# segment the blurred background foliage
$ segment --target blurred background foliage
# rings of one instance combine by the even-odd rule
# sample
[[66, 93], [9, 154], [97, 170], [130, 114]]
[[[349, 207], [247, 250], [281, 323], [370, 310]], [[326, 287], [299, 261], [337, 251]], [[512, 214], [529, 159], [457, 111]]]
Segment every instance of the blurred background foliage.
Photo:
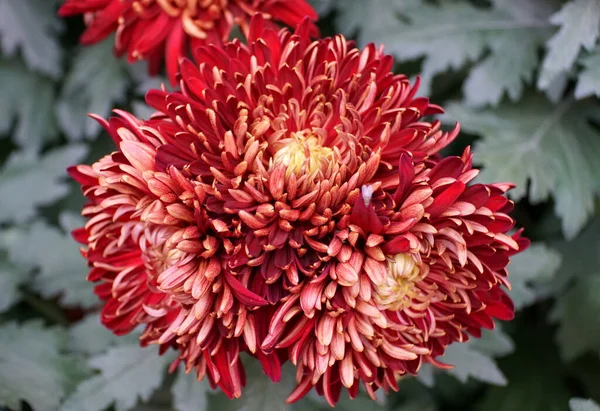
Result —
[[[510, 194], [517, 203], [515, 215], [534, 245], [511, 261], [512, 296], [518, 310], [517, 319], [483, 335], [484, 339], [450, 347], [442, 360], [457, 365], [447, 373], [424, 366], [417, 378], [405, 377], [399, 391], [374, 403], [365, 398], [340, 401], [339, 410], [442, 411], [599, 411], [600, 393], [600, 220], [598, 216], [600, 184], [600, 44], [600, 0], [440, 0], [312, 0], [322, 18], [320, 25], [324, 35], [342, 33], [357, 40], [359, 47], [374, 41], [397, 58], [396, 72], [421, 76], [421, 93], [447, 109], [443, 119], [448, 127], [460, 120], [463, 134], [447, 153], [457, 153], [471, 143], [484, 181], [514, 181], [519, 187]], [[111, 56], [113, 38], [85, 50], [76, 43], [84, 27], [80, 17], [61, 21], [56, 15], [58, 0], [0, 0], [0, 318], [0, 410], [71, 411], [133, 410], [138, 411], [305, 411], [329, 408], [315, 395], [289, 407], [283, 404], [295, 381], [288, 369], [281, 383], [274, 386], [251, 364], [244, 398], [232, 402], [181, 370], [171, 376], [165, 371], [173, 356], [157, 357], [155, 347], [139, 349], [135, 335], [117, 338], [99, 324], [97, 300], [85, 278], [87, 268], [68, 232], [82, 223], [78, 213], [83, 203], [79, 190], [66, 178], [65, 167], [78, 162], [90, 162], [113, 150], [112, 142], [85, 113], [92, 112], [106, 117], [115, 106], [145, 116], [144, 91], [160, 85], [163, 78], [147, 78], [143, 63], [131, 66]]]

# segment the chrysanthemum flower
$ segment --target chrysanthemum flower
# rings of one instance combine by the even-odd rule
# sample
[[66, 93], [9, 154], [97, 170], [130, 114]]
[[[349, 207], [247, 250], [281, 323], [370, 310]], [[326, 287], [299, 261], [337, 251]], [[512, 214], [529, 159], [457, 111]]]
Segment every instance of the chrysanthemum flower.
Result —
[[[150, 74], [155, 75], [159, 73], [165, 60], [169, 80], [174, 84], [180, 58], [187, 55], [187, 51], [206, 44], [221, 44], [229, 39], [233, 27], [238, 24], [243, 33], [247, 33], [251, 16], [260, 12], [265, 18], [295, 27], [306, 15], [315, 21], [318, 16], [306, 0], [66, 0], [58, 12], [63, 17], [80, 14], [84, 14], [87, 28], [80, 40], [83, 45], [91, 45], [104, 39], [116, 31], [115, 54], [120, 57], [126, 55], [129, 61], [148, 60]], [[316, 27], [311, 26], [312, 34], [318, 34]]]
[[494, 327], [493, 318], [509, 320], [514, 309], [502, 286], [508, 286], [506, 267], [511, 256], [528, 245], [518, 232], [509, 237], [515, 221], [508, 215], [513, 205], [504, 195], [511, 184], [471, 184], [476, 174], [468, 148], [460, 157], [439, 158], [439, 151], [457, 137], [458, 127], [443, 133], [439, 122], [426, 122], [421, 117], [442, 111], [417, 93], [406, 76], [391, 73], [393, 59], [371, 44], [360, 51], [341, 36], [310, 41], [308, 19], [294, 32], [273, 30], [258, 16], [252, 21], [247, 46], [236, 40], [223, 46], [213, 45], [196, 50], [196, 61], [183, 60], [180, 77], [181, 91], [152, 90], [146, 96], [147, 103], [158, 112], [146, 121], [123, 112], [108, 122], [100, 120], [120, 149], [91, 166], [77, 166], [71, 170], [91, 202], [82, 213], [91, 219], [75, 236], [87, 246], [84, 252], [92, 267], [89, 280], [101, 282], [95, 290], [106, 301], [102, 321], [116, 333], [126, 333], [139, 324], [147, 325], [141, 342], [179, 349], [180, 360], [232, 396], [239, 396], [245, 379], [238, 355], [242, 350], [256, 356], [271, 379], [278, 380], [281, 361], [290, 360], [297, 368], [298, 385], [287, 400], [296, 401], [313, 387], [333, 405], [345, 386], [353, 398], [362, 384], [372, 396], [378, 388], [397, 390], [397, 376], [416, 373], [423, 362], [445, 367], [436, 360], [449, 344], [480, 336], [481, 329]]

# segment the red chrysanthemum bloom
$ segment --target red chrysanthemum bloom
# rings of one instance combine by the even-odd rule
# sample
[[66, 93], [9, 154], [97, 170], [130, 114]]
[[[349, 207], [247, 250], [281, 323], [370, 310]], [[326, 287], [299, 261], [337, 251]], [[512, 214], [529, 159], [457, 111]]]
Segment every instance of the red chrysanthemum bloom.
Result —
[[294, 33], [284, 30], [276, 33], [258, 16], [252, 21], [247, 46], [236, 40], [223, 46], [212, 45], [196, 50], [196, 62], [182, 61], [180, 79], [181, 91], [152, 90], [146, 96], [147, 103], [158, 112], [146, 121], [123, 112], [103, 124], [120, 149], [92, 166], [80, 166], [70, 169], [90, 201], [82, 213], [91, 219], [75, 236], [88, 247], [83, 251], [92, 267], [89, 280], [100, 281], [96, 293], [106, 301], [101, 320], [116, 333], [126, 333], [141, 323], [147, 326], [141, 342], [179, 349], [180, 360], [232, 396], [240, 395], [245, 376], [237, 355], [243, 351], [256, 356], [271, 379], [278, 380], [282, 361], [290, 360], [297, 368], [298, 385], [287, 400], [296, 401], [313, 387], [333, 405], [345, 386], [351, 397], [356, 396], [361, 382], [372, 396], [378, 388], [397, 390], [397, 376], [416, 373], [423, 362], [443, 367], [436, 359], [449, 344], [480, 336], [481, 329], [494, 327], [493, 318], [512, 319], [513, 305], [501, 286], [508, 286], [506, 268], [510, 257], [528, 245], [518, 232], [510, 236], [512, 203], [503, 195], [511, 184], [470, 184], [476, 174], [468, 148], [461, 157], [440, 158], [438, 152], [455, 138], [459, 127], [446, 134], [437, 122], [425, 122], [421, 117], [442, 111], [415, 93], [406, 76], [392, 74], [393, 59], [371, 44], [360, 51], [341, 36], [310, 41], [308, 19]]
[[[251, 16], [260, 13], [266, 18], [296, 27], [306, 15], [315, 21], [319, 16], [305, 0], [66, 0], [58, 12], [63, 17], [80, 14], [84, 14], [87, 28], [80, 40], [83, 45], [91, 45], [104, 39], [112, 33], [116, 31], [115, 54], [120, 57], [126, 54], [129, 61], [148, 60], [150, 74], [155, 75], [159, 73], [164, 60], [169, 79], [174, 86], [180, 58], [186, 56], [188, 49], [194, 49], [205, 44], [221, 44], [229, 39], [233, 27], [238, 24], [243, 33], [247, 33]], [[315, 26], [311, 26], [312, 35], [317, 35], [318, 31]]]

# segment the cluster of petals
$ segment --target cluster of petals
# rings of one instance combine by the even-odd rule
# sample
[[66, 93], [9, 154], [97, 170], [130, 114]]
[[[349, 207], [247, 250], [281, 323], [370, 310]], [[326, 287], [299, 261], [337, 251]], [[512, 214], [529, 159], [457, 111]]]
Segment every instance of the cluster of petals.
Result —
[[[313, 8], [304, 0], [65, 0], [59, 11], [60, 16], [84, 15], [87, 27], [80, 40], [83, 45], [90, 45], [96, 43], [116, 32], [114, 53], [119, 57], [126, 55], [129, 61], [148, 60], [150, 74], [155, 75], [161, 71], [164, 61], [170, 81], [174, 84], [180, 58], [187, 56], [189, 51], [206, 44], [221, 44], [229, 39], [234, 27], [238, 26], [243, 33], [247, 33], [251, 17], [258, 13], [267, 19], [295, 27], [307, 15], [314, 21], [318, 17]], [[316, 26], [311, 26], [313, 34], [318, 33]]]
[[182, 60], [178, 91], [151, 90], [145, 100], [157, 112], [148, 119], [139, 119], [124, 111], [107, 121], [98, 118], [119, 148], [93, 165], [72, 166], [70, 173], [80, 183], [89, 202], [83, 210], [88, 224], [74, 232], [92, 269], [88, 279], [97, 283], [96, 294], [105, 301], [101, 321], [119, 335], [127, 333], [142, 323], [146, 327], [140, 342], [178, 350], [180, 361], [232, 397], [240, 396], [246, 379], [239, 355], [242, 351], [255, 357], [271, 380], [279, 380], [283, 361], [295, 365], [297, 385], [287, 400], [296, 401], [313, 388], [334, 406], [344, 388], [353, 399], [361, 386], [373, 397], [378, 389], [397, 390], [398, 376], [417, 373], [423, 362], [445, 368], [437, 359], [449, 344], [464, 341], [494, 327], [494, 319], [511, 320], [514, 308], [506, 293], [509, 257], [528, 246], [518, 230], [509, 236], [515, 222], [508, 214], [514, 205], [504, 194], [512, 185], [472, 183], [478, 172], [473, 166], [469, 148], [460, 156], [441, 158], [438, 153], [458, 135], [458, 126], [446, 133], [438, 121], [427, 122], [423, 117], [442, 112], [441, 108], [416, 95], [418, 84], [411, 85], [406, 76], [392, 73], [393, 59], [371, 44], [360, 50], [342, 36], [311, 41], [312, 22], [307, 19], [295, 29], [276, 31], [259, 15], [251, 21], [247, 45], [239, 41], [198, 48], [193, 60]]

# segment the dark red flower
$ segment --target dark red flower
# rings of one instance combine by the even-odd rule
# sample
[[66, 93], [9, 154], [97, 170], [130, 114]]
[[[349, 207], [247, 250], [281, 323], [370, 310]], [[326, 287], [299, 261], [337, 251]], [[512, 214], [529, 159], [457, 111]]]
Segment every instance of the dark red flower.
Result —
[[440, 158], [438, 152], [455, 138], [459, 128], [443, 133], [438, 122], [426, 122], [422, 117], [442, 110], [416, 94], [406, 76], [391, 73], [393, 59], [371, 44], [360, 51], [341, 36], [311, 42], [309, 19], [294, 32], [272, 30], [260, 16], [252, 21], [247, 46], [238, 41], [198, 48], [194, 62], [183, 60], [179, 80], [181, 91], [151, 90], [146, 102], [158, 112], [146, 121], [123, 112], [108, 122], [101, 121], [120, 149], [92, 166], [77, 166], [71, 170], [91, 202], [82, 213], [91, 219], [76, 235], [87, 247], [85, 253], [92, 267], [89, 280], [101, 282], [95, 290], [106, 302], [102, 321], [117, 333], [126, 333], [139, 324], [147, 325], [141, 341], [178, 349], [186, 366], [209, 378], [231, 396], [239, 396], [245, 379], [238, 355], [242, 350], [256, 356], [271, 379], [278, 380], [281, 362], [289, 360], [297, 367], [297, 387], [287, 400], [296, 401], [314, 387], [334, 405], [344, 386], [354, 398], [362, 382], [372, 396], [378, 388], [397, 390], [396, 378], [407, 373], [415, 374], [424, 362], [443, 367], [436, 359], [449, 344], [480, 336], [481, 328], [494, 328], [493, 318], [511, 320], [514, 308], [501, 286], [508, 286], [506, 267], [511, 256], [528, 245], [519, 233], [507, 234], [513, 227], [512, 204], [504, 195], [511, 184], [471, 184], [478, 171], [473, 168], [469, 148], [459, 157]]
[[[206, 44], [221, 44], [229, 39], [233, 27], [237, 25], [241, 28], [242, 32], [247, 33], [251, 16], [259, 13], [268, 19], [295, 27], [306, 15], [315, 21], [319, 16], [305, 0], [66, 0], [58, 12], [62, 16], [84, 14], [87, 28], [81, 38], [81, 44], [88, 45], [97, 43], [116, 31], [115, 52], [117, 56], [127, 55], [128, 61], [149, 60], [149, 72], [154, 75], [159, 73], [165, 60], [169, 80], [174, 84], [180, 58], [186, 56], [189, 48], [193, 49]], [[311, 25], [312, 35], [318, 34], [316, 27]]]

